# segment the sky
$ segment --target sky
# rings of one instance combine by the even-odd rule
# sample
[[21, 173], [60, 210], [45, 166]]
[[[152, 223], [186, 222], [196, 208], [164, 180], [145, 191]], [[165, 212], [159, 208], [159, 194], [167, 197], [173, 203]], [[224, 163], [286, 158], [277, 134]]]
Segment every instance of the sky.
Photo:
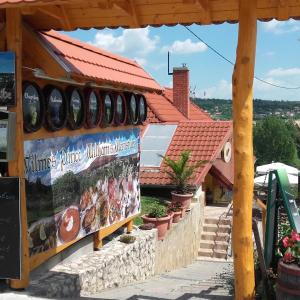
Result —
[[[150, 27], [139, 29], [124, 29], [82, 30], [66, 33], [70, 36], [117, 54], [136, 60], [144, 69], [154, 77], [157, 82], [163, 86], [172, 86], [172, 76], [168, 75], [167, 60], [167, 52], [170, 51], [170, 68], [182, 66], [184, 62], [190, 70], [190, 87], [197, 97], [204, 98], [216, 98], [231, 99], [231, 81], [233, 66], [219, 57], [204, 44], [198, 40], [182, 25], [171, 27], [163, 26], [158, 28]], [[290, 87], [300, 87], [300, 22], [293, 20], [282, 22], [274, 20], [268, 22], [258, 22], [255, 76], [275, 84]], [[238, 25], [225, 23], [221, 25], [200, 26], [194, 25], [188, 27], [209, 45], [214, 48], [231, 61], [235, 61], [238, 32]], [[269, 100], [281, 100], [300, 101], [300, 89], [292, 90], [280, 89], [255, 81], [254, 86], [254, 98]]]

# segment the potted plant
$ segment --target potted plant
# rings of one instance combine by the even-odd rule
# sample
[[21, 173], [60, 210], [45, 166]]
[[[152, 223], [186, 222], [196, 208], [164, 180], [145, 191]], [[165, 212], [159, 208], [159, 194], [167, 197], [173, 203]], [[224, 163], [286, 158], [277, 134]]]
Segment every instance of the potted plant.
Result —
[[300, 278], [300, 236], [295, 230], [290, 230], [279, 242], [279, 254], [282, 258], [279, 260], [278, 267], [278, 278], [276, 288], [277, 299], [300, 299], [300, 284], [299, 286]]
[[172, 222], [174, 223], [178, 223], [180, 220], [185, 214], [185, 208], [183, 207], [182, 206], [180, 202], [172, 202], [170, 206], [170, 211], [173, 212], [173, 218]]
[[140, 218], [142, 218], [144, 224], [151, 223], [157, 228], [158, 232], [158, 240], [163, 240], [167, 231], [170, 227], [172, 222], [173, 213], [171, 212], [168, 213], [168, 211], [166, 207], [162, 205], [154, 204], [147, 215], [144, 215]]
[[165, 164], [168, 168], [164, 170], [169, 177], [176, 188], [175, 191], [171, 192], [172, 197], [172, 201], [176, 203], [180, 202], [182, 207], [189, 209], [193, 195], [192, 191], [193, 189], [189, 183], [191, 179], [193, 179], [195, 171], [202, 165], [206, 162], [204, 161], [199, 161], [193, 165], [189, 164], [191, 156], [191, 151], [182, 151], [178, 160], [174, 160], [167, 156], [162, 156]]

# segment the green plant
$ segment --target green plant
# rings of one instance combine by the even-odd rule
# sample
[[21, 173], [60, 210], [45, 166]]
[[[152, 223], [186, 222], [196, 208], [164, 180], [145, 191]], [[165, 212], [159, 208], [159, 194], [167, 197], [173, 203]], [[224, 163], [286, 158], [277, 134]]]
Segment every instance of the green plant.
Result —
[[184, 150], [186, 151], [182, 151], [178, 160], [174, 160], [167, 156], [160, 156], [163, 158], [164, 162], [169, 169], [165, 169], [164, 171], [170, 178], [172, 182], [176, 187], [176, 192], [180, 194], [185, 194], [191, 191], [192, 189], [188, 182], [193, 178], [194, 174], [197, 169], [207, 161], [199, 161], [193, 165], [190, 165], [189, 162], [191, 158], [191, 151]]
[[[150, 211], [154, 205], [167, 206], [167, 205], [166, 201], [160, 198], [155, 197], [151, 196], [142, 196], [141, 199], [141, 214], [139, 215], [148, 215]], [[134, 224], [138, 226], [142, 224], [142, 221], [141, 216], [139, 216], [134, 219]]]
[[153, 205], [153, 206], [150, 210], [148, 214], [148, 217], [153, 218], [161, 218], [166, 216], [167, 214], [167, 208], [163, 206], [159, 205]]
[[182, 210], [182, 208], [183, 208], [181, 203], [179, 202], [174, 202], [176, 203], [172, 203], [170, 207], [170, 210], [174, 212], [177, 212]]

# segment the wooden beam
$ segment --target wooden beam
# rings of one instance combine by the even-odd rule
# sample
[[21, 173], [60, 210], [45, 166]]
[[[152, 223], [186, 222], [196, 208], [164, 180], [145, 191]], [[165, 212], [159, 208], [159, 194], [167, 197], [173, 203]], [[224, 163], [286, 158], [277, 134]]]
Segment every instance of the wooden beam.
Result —
[[5, 51], [6, 41], [6, 37], [5, 26], [2, 26], [4, 27], [0, 29], [0, 51]]
[[29, 16], [36, 14], [38, 10], [36, 7], [22, 7], [21, 10], [22, 15], [31, 15]]
[[[31, 7], [38, 7], [45, 6], [45, 7], [49, 6], [49, 0], [44, 0], [46, 1], [38, 1], [38, 3], [34, 1], [21, 1], [17, 3], [13, 2], [6, 2], [0, 5], [0, 9], [12, 8], [16, 8], [16, 7], [20, 8]], [[82, 0], [51, 0], [51, 5], [60, 5], [77, 4], [81, 4], [82, 2]]]
[[61, 5], [60, 8], [61, 9], [62, 21], [63, 25], [66, 29], [71, 31], [73, 27], [72, 26], [70, 19], [66, 11], [65, 6]]
[[38, 10], [44, 14], [56, 19], [59, 20], [61, 19], [61, 11], [59, 7], [57, 6], [51, 6], [47, 7], [39, 7]]
[[130, 27], [135, 28], [139, 28], [141, 24], [140, 23], [138, 15], [135, 4], [134, 0], [129, 0], [129, 9], [130, 7], [132, 21]]
[[21, 188], [20, 186], [21, 214], [21, 227], [22, 249], [22, 254], [21, 259], [22, 265], [21, 276], [21, 280], [11, 280], [10, 282], [11, 288], [18, 289], [26, 288], [29, 284], [29, 248], [27, 230], [27, 212], [25, 191], [24, 168], [24, 146], [23, 142], [24, 138], [23, 131], [23, 121], [22, 98], [22, 18], [20, 9], [15, 8], [6, 10], [6, 30], [7, 50], [15, 52], [16, 56], [16, 106], [9, 110], [16, 112], [16, 143], [15, 150], [16, 156], [15, 160], [8, 163], [8, 170], [9, 176], [16, 176], [20, 178]]
[[183, 0], [185, 4], [192, 4], [196, 7], [200, 14], [200, 19], [199, 21], [203, 24], [210, 24], [212, 21], [212, 17], [210, 4], [209, 0]]
[[44, 6], [36, 8], [32, 7], [27, 7], [22, 9], [22, 13], [26, 15], [30, 15], [34, 14], [38, 11], [59, 21], [64, 29], [67, 30], [72, 30], [72, 26], [68, 15], [64, 6], [62, 5], [56, 5], [47, 7]]
[[288, 20], [289, 18], [290, 13], [289, 12], [289, 1], [287, 0], [278, 0], [278, 6], [277, 15], [277, 19], [281, 21]]
[[233, 208], [233, 247], [234, 259], [235, 281], [235, 299], [254, 299], [255, 286], [254, 279], [253, 245], [252, 236], [252, 213], [253, 191], [254, 166], [253, 155], [253, 136], [252, 132], [253, 112], [253, 86], [256, 45], [257, 21], [256, 0], [239, 0], [239, 29], [236, 61], [232, 79], [233, 93], [233, 130], [234, 152], [234, 185]]
[[[36, 32], [33, 31], [26, 23], [23, 27], [23, 38], [30, 47], [23, 45], [23, 62], [24, 60], [23, 66], [33, 68], [39, 68], [43, 70], [47, 75], [58, 78], [61, 77], [66, 77], [67, 73], [65, 69], [59, 64], [47, 49], [47, 48]], [[29, 61], [35, 63], [30, 65], [29, 66]]]

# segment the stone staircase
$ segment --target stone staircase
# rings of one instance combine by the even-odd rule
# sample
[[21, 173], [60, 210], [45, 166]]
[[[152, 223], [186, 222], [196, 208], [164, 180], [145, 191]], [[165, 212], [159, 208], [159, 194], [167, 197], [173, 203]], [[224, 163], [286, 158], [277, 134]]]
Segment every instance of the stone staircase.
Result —
[[198, 259], [216, 259], [227, 260], [229, 255], [231, 251], [231, 220], [232, 220], [231, 216], [225, 215], [218, 218], [212, 217], [206, 217], [204, 222], [203, 231], [200, 242], [200, 247], [198, 251], [198, 255], [199, 255]]

